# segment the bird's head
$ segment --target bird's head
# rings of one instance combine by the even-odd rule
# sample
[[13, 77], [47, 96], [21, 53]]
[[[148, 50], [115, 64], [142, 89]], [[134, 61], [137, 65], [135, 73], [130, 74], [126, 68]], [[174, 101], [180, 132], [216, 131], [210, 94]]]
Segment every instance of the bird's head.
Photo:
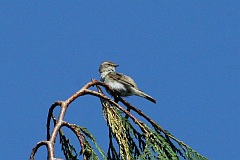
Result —
[[102, 63], [99, 68], [99, 73], [108, 72], [115, 72], [115, 68], [119, 66], [120, 65], [115, 64], [114, 62], [106, 61]]

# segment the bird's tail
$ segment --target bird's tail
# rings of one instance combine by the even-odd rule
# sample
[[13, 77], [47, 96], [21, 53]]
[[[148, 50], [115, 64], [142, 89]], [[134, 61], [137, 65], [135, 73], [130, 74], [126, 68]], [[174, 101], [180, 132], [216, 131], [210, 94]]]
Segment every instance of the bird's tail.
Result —
[[138, 90], [139, 92], [137, 93], [140, 93], [135, 95], [137, 95], [145, 98], [150, 101], [154, 103], [156, 103], [156, 100], [152, 97], [142, 91]]

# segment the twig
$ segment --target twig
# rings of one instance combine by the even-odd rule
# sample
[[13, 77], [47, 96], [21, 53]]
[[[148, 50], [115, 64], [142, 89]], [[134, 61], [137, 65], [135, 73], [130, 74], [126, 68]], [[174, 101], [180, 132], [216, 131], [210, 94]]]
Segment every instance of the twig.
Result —
[[[67, 127], [72, 130], [77, 137], [79, 141], [80, 145], [83, 151], [84, 149], [84, 144], [83, 139], [85, 139], [84, 135], [81, 134], [80, 129], [79, 131], [77, 127], [76, 126], [76, 125], [68, 123], [68, 122], [63, 121], [62, 125]], [[84, 160], [87, 159], [85, 155], [83, 153], [83, 156]]]
[[45, 145], [48, 151], [48, 157], [51, 157], [50, 153], [51, 155], [51, 150], [53, 150], [52, 145], [50, 143], [52, 142], [48, 141], [42, 141], [38, 142], [34, 148], [33, 148], [30, 156], [30, 160], [34, 160], [34, 157], [39, 147], [43, 146], [44, 145]]
[[47, 120], [47, 126], [46, 124], [47, 128], [47, 140], [49, 140], [50, 136], [50, 126], [51, 116], [53, 115], [53, 111], [59, 104], [61, 106], [63, 102], [61, 101], [57, 101], [53, 103], [49, 109]]

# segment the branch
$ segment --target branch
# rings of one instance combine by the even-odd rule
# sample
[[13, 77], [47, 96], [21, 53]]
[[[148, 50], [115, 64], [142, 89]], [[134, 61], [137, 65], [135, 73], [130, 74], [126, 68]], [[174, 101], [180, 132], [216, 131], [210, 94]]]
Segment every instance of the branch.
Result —
[[63, 124], [63, 126], [65, 126], [72, 130], [77, 137], [79, 141], [81, 148], [84, 149], [84, 141], [83, 143], [84, 136], [80, 133], [82, 132], [78, 131], [78, 129], [74, 124], [70, 124], [70, 123], [64, 121]]
[[[101, 85], [105, 85], [103, 83], [96, 81], [98, 80], [93, 79], [92, 81], [88, 83], [78, 91], [70, 97], [65, 101], [57, 101], [50, 106], [47, 118], [47, 125], [46, 123], [47, 131], [47, 141], [42, 141], [40, 142], [33, 148], [30, 159], [34, 159], [34, 156], [40, 146], [44, 145], [44, 144], [48, 146], [48, 159], [54, 159], [54, 146], [57, 135], [60, 130], [61, 126], [65, 125], [67, 124], [63, 121], [68, 107], [74, 100], [80, 96], [87, 95], [85, 94], [90, 94], [87, 89], [90, 87], [95, 85], [101, 83]], [[56, 125], [55, 125], [51, 135], [50, 134], [50, 124], [51, 118], [53, 114], [53, 110], [58, 106], [60, 106], [60, 112]], [[107, 88], [109, 88], [108, 85]]]
[[48, 157], [52, 157], [51, 152], [52, 154], [51, 150], [53, 150], [53, 146], [49, 143], [52, 143], [48, 141], [41, 141], [39, 142], [38, 142], [34, 148], [33, 148], [30, 156], [30, 160], [34, 160], [34, 157], [39, 147], [43, 146], [44, 144], [47, 148], [48, 152]]
[[49, 109], [47, 120], [47, 126], [46, 124], [47, 130], [47, 140], [51, 139], [50, 138], [50, 125], [51, 117], [53, 114], [53, 109], [54, 111], [55, 107], [60, 106], [64, 103], [61, 101], [57, 101], [53, 103]]
[[[116, 96], [114, 96], [115, 100], [115, 101], [101, 93], [91, 90], [89, 88], [96, 85], [97, 87], [99, 86], [97, 85], [105, 87], [108, 91], [109, 90], [114, 94], [114, 91], [106, 84], [93, 79], [93, 80], [89, 82], [85, 85], [78, 91], [68, 98], [67, 100], [63, 101], [57, 101], [53, 103], [49, 109], [46, 126], [47, 128], [47, 141], [42, 141], [38, 143], [37, 144], [32, 150], [30, 157], [30, 160], [34, 160], [34, 157], [39, 147], [43, 146], [44, 144], [47, 148], [48, 152], [48, 158], [49, 160], [53, 160], [55, 158], [54, 155], [54, 149], [55, 141], [59, 132], [61, 131], [61, 126], [65, 126], [72, 130], [77, 137], [81, 147], [83, 151], [84, 150], [85, 144], [84, 140], [86, 140], [85, 137], [76, 125], [68, 123], [69, 122], [64, 121], [64, 117], [68, 108], [71, 103], [79, 97], [81, 96], [88, 95], [92, 95], [106, 101], [106, 107], [113, 105], [120, 110], [126, 114], [126, 120], [129, 116], [131, 118], [133, 122], [139, 126], [142, 132], [149, 135], [151, 132], [145, 125], [144, 123], [139, 120], [131, 114], [130, 115], [130, 110], [132, 110], [136, 112], [142, 117], [146, 119], [153, 127], [158, 134], [163, 133], [168, 140], [169, 136], [171, 139], [176, 141], [178, 144], [187, 148], [191, 148], [185, 144], [177, 139], [151, 119], [147, 116], [140, 110], [135, 107], [120, 97]], [[51, 117], [54, 117], [53, 114], [54, 109], [58, 106], [60, 106], [60, 112], [53, 129], [51, 135], [50, 133], [50, 129]], [[126, 109], [125, 109], [117, 103], [119, 100], [128, 108]], [[83, 158], [86, 159], [86, 156], [83, 152]], [[108, 135], [111, 136], [113, 135]]]
[[[98, 93], [98, 92], [86, 89], [86, 91], [85, 92], [91, 95], [96, 96], [105, 100], [116, 106], [116, 107], [122, 111], [129, 117], [138, 125], [139, 125], [139, 126], [143, 132], [148, 133], [148, 132], [142, 124], [142, 122], [140, 121], [131, 114], [129, 114], [131, 113], [122, 107], [117, 103], [103, 94], [102, 93]], [[101, 83], [100, 84], [101, 86]]]

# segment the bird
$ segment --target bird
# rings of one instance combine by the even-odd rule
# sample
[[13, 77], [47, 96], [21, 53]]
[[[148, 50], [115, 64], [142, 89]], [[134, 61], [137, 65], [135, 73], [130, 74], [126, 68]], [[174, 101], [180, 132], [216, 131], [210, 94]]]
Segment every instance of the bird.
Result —
[[[100, 77], [100, 81], [104, 82], [105, 84], [109, 85], [109, 87], [113, 89], [113, 90], [117, 95], [121, 97], [125, 97], [134, 95], [142, 97], [154, 103], [156, 103], [156, 100], [152, 97], [140, 90], [138, 88], [136, 84], [132, 78], [128, 76], [121, 73], [117, 73], [116, 71], [116, 67], [120, 66], [119, 65], [114, 63], [115, 62], [108, 61], [106, 61], [102, 63], [99, 68]], [[114, 96], [108, 89], [107, 92], [113, 96]]]

